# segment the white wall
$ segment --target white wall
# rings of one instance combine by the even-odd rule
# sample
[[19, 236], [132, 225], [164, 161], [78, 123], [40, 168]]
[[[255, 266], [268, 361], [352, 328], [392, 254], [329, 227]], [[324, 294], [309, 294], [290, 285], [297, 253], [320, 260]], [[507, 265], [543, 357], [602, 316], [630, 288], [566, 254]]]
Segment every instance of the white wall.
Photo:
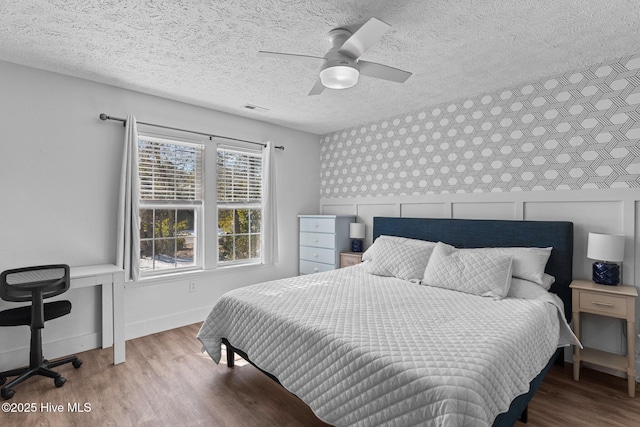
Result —
[[[276, 152], [280, 262], [274, 266], [200, 273], [191, 276], [197, 283], [197, 293], [188, 293], [188, 278], [157, 280], [126, 287], [126, 338], [143, 335], [202, 320], [216, 300], [227, 290], [244, 285], [297, 274], [297, 214], [317, 213], [319, 196], [319, 137], [315, 135], [123, 89], [4, 62], [0, 62], [0, 223], [2, 227], [0, 242], [0, 271], [10, 268], [49, 263], [65, 263], [75, 266], [115, 263], [117, 200], [124, 128], [121, 123], [100, 121], [98, 117], [102, 112], [119, 118], [133, 113], [139, 120], [255, 141], [274, 141], [287, 149]], [[43, 334], [48, 358], [96, 347], [100, 341], [100, 295], [96, 288], [70, 290], [64, 297], [73, 301], [72, 315], [52, 321]], [[28, 360], [28, 330], [24, 328], [0, 328], [0, 370], [23, 364]], [[14, 306], [0, 300], [0, 310]]]

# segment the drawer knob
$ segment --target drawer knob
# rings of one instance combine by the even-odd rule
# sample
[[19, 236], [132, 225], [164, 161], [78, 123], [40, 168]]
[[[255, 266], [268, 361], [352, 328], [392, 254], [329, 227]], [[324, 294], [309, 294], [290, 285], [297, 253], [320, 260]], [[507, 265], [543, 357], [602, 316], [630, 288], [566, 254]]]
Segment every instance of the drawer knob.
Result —
[[317, 268], [314, 268], [315, 273], [316, 272], [320, 270], [316, 267]]
[[314, 257], [318, 257], [318, 254], [316, 253], [313, 254]]
[[320, 241], [318, 240], [320, 239], [316, 238], [314, 239], [314, 243], [316, 243]]
[[606, 303], [597, 301], [593, 301], [591, 302], [595, 305], [609, 307], [613, 307], [613, 304], [609, 303]]

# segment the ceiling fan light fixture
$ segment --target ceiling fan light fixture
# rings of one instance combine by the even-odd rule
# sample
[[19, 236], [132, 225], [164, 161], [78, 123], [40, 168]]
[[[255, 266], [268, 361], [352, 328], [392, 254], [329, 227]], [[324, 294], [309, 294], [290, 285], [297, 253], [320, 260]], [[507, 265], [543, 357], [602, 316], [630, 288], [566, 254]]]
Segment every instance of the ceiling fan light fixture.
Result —
[[335, 28], [326, 35], [331, 47], [323, 57], [316, 56], [264, 51], [259, 51], [259, 56], [265, 56], [280, 59], [295, 59], [315, 62], [324, 61], [319, 71], [319, 76], [308, 95], [311, 96], [318, 95], [323, 92], [325, 88], [334, 89], [345, 89], [353, 87], [358, 83], [360, 74], [365, 76], [394, 82], [403, 83], [411, 76], [409, 72], [374, 62], [364, 61], [359, 59], [368, 49], [375, 45], [390, 27], [389, 25], [373, 17], [366, 22], [354, 33], [344, 28]]
[[325, 68], [320, 72], [319, 76], [322, 83], [326, 88], [335, 89], [346, 89], [354, 86], [357, 84], [359, 76], [359, 71], [354, 67], [347, 65], [336, 65]]

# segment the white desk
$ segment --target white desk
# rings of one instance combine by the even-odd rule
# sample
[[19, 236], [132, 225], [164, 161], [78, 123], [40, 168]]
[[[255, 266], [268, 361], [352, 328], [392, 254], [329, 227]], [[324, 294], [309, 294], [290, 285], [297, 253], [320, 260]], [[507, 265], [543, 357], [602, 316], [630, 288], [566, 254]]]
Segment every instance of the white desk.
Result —
[[72, 289], [95, 286], [101, 286], [102, 294], [102, 348], [107, 348], [113, 346], [113, 363], [118, 364], [125, 361], [124, 308], [124, 271], [115, 265], [107, 264], [99, 265], [75, 267], [70, 268], [71, 283], [70, 288]]

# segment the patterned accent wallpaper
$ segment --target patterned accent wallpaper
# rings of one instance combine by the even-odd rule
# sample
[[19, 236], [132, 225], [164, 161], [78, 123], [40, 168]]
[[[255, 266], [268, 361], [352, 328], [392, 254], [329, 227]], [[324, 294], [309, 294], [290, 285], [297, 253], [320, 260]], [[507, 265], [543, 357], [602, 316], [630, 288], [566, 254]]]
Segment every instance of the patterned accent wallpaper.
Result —
[[583, 69], [496, 92], [418, 110], [364, 125], [321, 136], [321, 197], [328, 198], [438, 194], [445, 193], [476, 193], [547, 190], [618, 188], [640, 188], [640, 54], [602, 63]]

